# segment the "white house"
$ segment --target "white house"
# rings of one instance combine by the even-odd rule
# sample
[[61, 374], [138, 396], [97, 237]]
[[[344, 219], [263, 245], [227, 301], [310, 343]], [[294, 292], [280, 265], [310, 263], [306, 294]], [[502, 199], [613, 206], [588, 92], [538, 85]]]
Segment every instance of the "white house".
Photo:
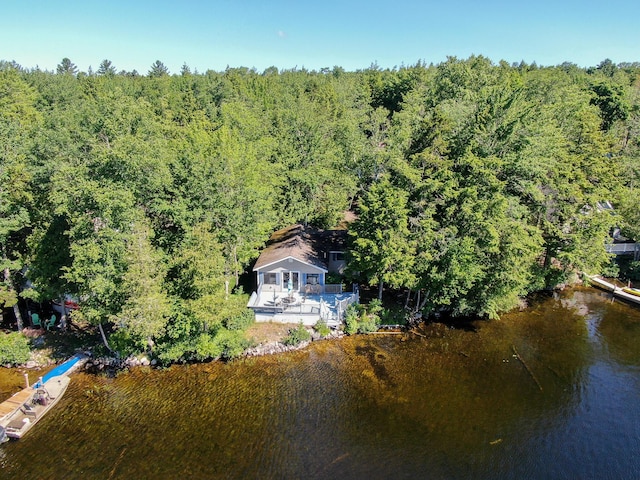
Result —
[[345, 268], [346, 230], [322, 230], [296, 225], [275, 232], [255, 264], [257, 290], [252, 295], [248, 304], [255, 312], [257, 321], [272, 321], [313, 324], [322, 318], [329, 324], [334, 326], [341, 323], [346, 307], [351, 303], [358, 301], [357, 289], [353, 292], [343, 292], [342, 284], [327, 284], [326, 274], [331, 273], [342, 274]]

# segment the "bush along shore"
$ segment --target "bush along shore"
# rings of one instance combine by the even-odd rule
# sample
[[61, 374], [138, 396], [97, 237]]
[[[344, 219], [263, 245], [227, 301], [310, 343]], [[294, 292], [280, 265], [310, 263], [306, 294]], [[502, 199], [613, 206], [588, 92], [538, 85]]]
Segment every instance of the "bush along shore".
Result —
[[[170, 365], [160, 361], [151, 354], [137, 354], [124, 357], [113, 353], [104, 354], [104, 347], [92, 347], [79, 349], [63, 348], [54, 349], [46, 345], [40, 336], [31, 341], [36, 346], [29, 355], [27, 340], [19, 344], [20, 354], [16, 356], [13, 349], [9, 349], [13, 356], [7, 361], [3, 362], [4, 367], [25, 368], [31, 370], [40, 370], [55, 364], [78, 351], [82, 351], [89, 359], [83, 367], [86, 372], [96, 374], [114, 374], [120, 371], [140, 367], [157, 367]], [[346, 334], [341, 330], [319, 329], [300, 325], [290, 328], [288, 334], [282, 339], [275, 341], [267, 341], [248, 347], [239, 355], [233, 358], [245, 358], [289, 352], [306, 348], [311, 342], [330, 339], [339, 339]], [[192, 361], [184, 359], [169, 364], [188, 363]], [[57, 335], [58, 340], [63, 339], [66, 334]], [[225, 360], [219, 357], [208, 360], [212, 361]], [[16, 337], [26, 338], [21, 335], [12, 335]]]
[[[245, 358], [276, 354], [299, 350], [308, 347], [310, 343], [316, 341], [342, 338], [345, 334], [340, 330], [331, 330], [323, 335], [315, 330], [300, 325], [291, 329], [288, 335], [283, 340], [266, 342], [247, 348], [238, 358]], [[115, 356], [103, 356], [91, 357], [85, 366], [85, 370], [91, 373], [106, 373], [115, 372], [132, 368], [150, 366], [150, 367], [163, 366], [158, 360], [146, 354], [134, 355], [124, 358], [119, 358]], [[221, 358], [210, 359], [217, 362]], [[184, 361], [174, 363], [188, 363]]]
[[[42, 370], [63, 360], [80, 351], [89, 357], [84, 367], [85, 371], [95, 374], [111, 374], [137, 367], [166, 367], [173, 364], [202, 363], [212, 361], [226, 361], [236, 359], [283, 353], [306, 348], [313, 341], [341, 338], [346, 335], [361, 334], [398, 334], [407, 333], [424, 336], [415, 330], [415, 326], [427, 320], [421, 316], [407, 313], [406, 309], [388, 309], [383, 307], [380, 300], [374, 299], [366, 305], [352, 305], [347, 309], [344, 325], [338, 329], [331, 329], [321, 320], [313, 326], [306, 326], [301, 323], [295, 326], [290, 326], [285, 334], [286, 324], [276, 329], [276, 333], [269, 335], [262, 334], [260, 340], [245, 340], [245, 347], [235, 352], [209, 357], [186, 356], [168, 361], [157, 356], [155, 352], [140, 352], [128, 354], [107, 350], [97, 337], [86, 329], [75, 328], [64, 332], [52, 332], [48, 335], [41, 329], [25, 328], [21, 333], [15, 332], [7, 333], [0, 338], [0, 364], [8, 368], [14, 367], [32, 370]], [[274, 324], [252, 323], [257, 328], [274, 326]], [[569, 285], [563, 284], [556, 287], [561, 290]], [[525, 308], [526, 304], [523, 300], [519, 309]]]

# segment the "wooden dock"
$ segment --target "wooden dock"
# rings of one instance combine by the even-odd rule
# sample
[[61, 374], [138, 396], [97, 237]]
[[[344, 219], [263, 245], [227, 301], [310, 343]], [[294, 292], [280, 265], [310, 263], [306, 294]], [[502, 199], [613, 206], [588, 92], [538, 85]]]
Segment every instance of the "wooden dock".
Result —
[[[36, 421], [57, 402], [64, 392], [70, 381], [68, 375], [81, 366], [88, 360], [84, 354], [78, 354], [55, 367], [34, 384], [16, 393], [0, 404], [0, 427], [8, 430], [11, 426], [17, 435], [6, 434], [18, 438], [30, 428], [35, 421], [31, 422], [26, 428], [17, 429], [13, 424], [27, 405], [35, 408], [35, 419]], [[47, 396], [47, 404], [39, 405], [36, 401], [44, 392]], [[29, 420], [34, 420], [31, 416]], [[19, 420], [23, 420], [22, 416]]]
[[12, 414], [2, 421], [1, 424], [9, 438], [19, 439], [23, 437], [49, 410], [53, 408], [60, 399], [68, 387], [70, 380], [67, 375], [60, 375], [51, 378], [43, 384], [38, 383], [33, 395]]
[[633, 293], [628, 293], [632, 290], [622, 287], [622, 288], [612, 283], [605, 280], [598, 276], [585, 276], [591, 284], [597, 287], [612, 293], [614, 297], [619, 298], [632, 303], [640, 305], [640, 295]]
[[601, 277], [596, 275], [586, 275], [586, 279], [593, 285], [597, 287], [610, 292], [614, 292], [618, 288], [616, 285], [605, 280]]
[[1, 403], [0, 404], [0, 422], [8, 418], [16, 412], [20, 407], [31, 399], [35, 393], [35, 389], [31, 386], [16, 393], [8, 399]]

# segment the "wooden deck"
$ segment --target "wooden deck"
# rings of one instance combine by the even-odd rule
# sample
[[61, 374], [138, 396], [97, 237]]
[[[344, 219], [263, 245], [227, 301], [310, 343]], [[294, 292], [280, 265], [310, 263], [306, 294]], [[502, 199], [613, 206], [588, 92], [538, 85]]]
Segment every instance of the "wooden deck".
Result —
[[326, 293], [322, 295], [293, 293], [293, 295], [283, 294], [279, 295], [272, 292], [265, 292], [259, 293], [253, 292], [247, 306], [254, 310], [256, 321], [260, 322], [269, 321], [281, 323], [297, 323], [301, 321], [306, 325], [313, 325], [320, 319], [325, 320], [329, 326], [337, 327], [342, 323], [345, 312], [349, 304], [359, 301], [358, 293], [345, 292], [341, 293]]
[[13, 414], [17, 410], [25, 403], [29, 401], [36, 391], [31, 386], [16, 393], [11, 397], [0, 404], [0, 422], [1, 422]]

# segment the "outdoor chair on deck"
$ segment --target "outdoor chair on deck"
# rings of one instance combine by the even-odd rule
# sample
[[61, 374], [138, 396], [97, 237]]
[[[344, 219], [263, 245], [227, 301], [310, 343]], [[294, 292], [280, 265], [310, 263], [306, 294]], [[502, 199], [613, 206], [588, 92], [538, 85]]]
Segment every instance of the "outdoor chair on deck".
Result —
[[33, 313], [32, 315], [31, 313], [31, 322], [33, 327], [41, 328], [43, 327], [42, 324], [41, 320], [38, 314], [37, 313]]
[[316, 294], [316, 295], [320, 294], [321, 288], [322, 287], [318, 284], [306, 284], [305, 287], [305, 293], [308, 294]]
[[50, 319], [46, 321], [45, 326], [46, 324], [46, 329], [49, 331], [53, 326], [54, 328], [57, 319], [55, 314], [53, 315], [52, 315]]

